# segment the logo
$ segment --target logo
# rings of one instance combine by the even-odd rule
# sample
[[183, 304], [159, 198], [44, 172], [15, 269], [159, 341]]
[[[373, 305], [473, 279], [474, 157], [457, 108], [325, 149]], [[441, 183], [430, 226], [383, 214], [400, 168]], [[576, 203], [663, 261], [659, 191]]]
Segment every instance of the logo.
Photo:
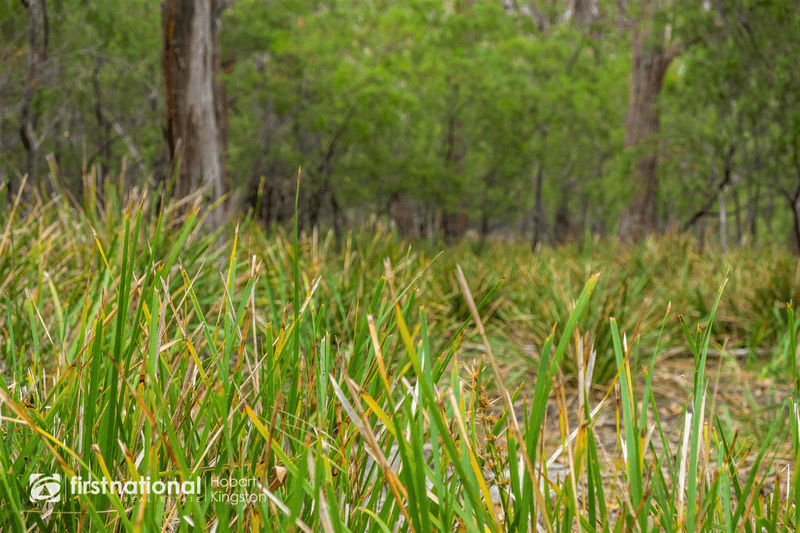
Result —
[[61, 476], [58, 474], [49, 475], [37, 473], [29, 475], [30, 491], [30, 498], [31, 502], [45, 502], [56, 503], [61, 501]]

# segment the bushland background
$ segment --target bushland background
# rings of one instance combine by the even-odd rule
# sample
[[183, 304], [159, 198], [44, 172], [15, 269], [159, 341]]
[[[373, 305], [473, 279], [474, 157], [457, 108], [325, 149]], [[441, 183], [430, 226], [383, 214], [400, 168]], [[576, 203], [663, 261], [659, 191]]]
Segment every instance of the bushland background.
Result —
[[491, 236], [516, 237], [536, 248], [600, 235], [634, 241], [654, 232], [682, 231], [725, 248], [770, 239], [796, 251], [800, 238], [800, 77], [795, 62], [800, 53], [800, 10], [794, 0], [641, 0], [433, 1], [193, 0], [139, 1], [1, 0], [0, 7], [0, 175], [8, 206], [27, 175], [25, 194], [66, 192], [80, 203], [111, 177], [123, 189], [167, 190], [178, 199], [202, 188], [208, 203], [221, 202], [208, 222], [217, 227], [239, 210], [251, 210], [269, 226], [292, 219], [297, 175], [301, 176], [299, 211], [301, 228], [341, 229], [356, 222], [390, 223], [404, 235], [454, 242], [471, 230], [482, 242]]

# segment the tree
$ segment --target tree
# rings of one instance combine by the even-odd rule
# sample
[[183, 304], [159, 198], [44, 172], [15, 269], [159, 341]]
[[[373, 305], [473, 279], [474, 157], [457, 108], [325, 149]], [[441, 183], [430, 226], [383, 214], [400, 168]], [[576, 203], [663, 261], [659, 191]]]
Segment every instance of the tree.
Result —
[[665, 75], [671, 62], [684, 49], [680, 41], [665, 49], [668, 28], [657, 12], [657, 0], [642, 0], [639, 6], [641, 15], [631, 20], [632, 30], [632, 54], [630, 96], [625, 126], [624, 148], [636, 147], [639, 154], [635, 167], [633, 188], [634, 196], [621, 216], [619, 233], [622, 240], [635, 240], [657, 228], [657, 194], [658, 186], [656, 141], [660, 128], [659, 109], [654, 105], [662, 89]]
[[[708, 5], [708, 9], [686, 16], [680, 28], [682, 41], [697, 43], [690, 54], [684, 54], [675, 73], [666, 79], [664, 105], [669, 119], [665, 121], [665, 145], [673, 156], [667, 171], [671, 177], [665, 191], [687, 218], [681, 225], [685, 231], [696, 224], [700, 229], [711, 216], [719, 216], [720, 242], [725, 241], [726, 195], [734, 202], [733, 219], [739, 241], [745, 229], [753, 240], [761, 236], [774, 237], [772, 223], [775, 203], [785, 202], [789, 210], [778, 213], [778, 223], [789, 230], [793, 247], [800, 241], [800, 170], [796, 162], [800, 160], [800, 98], [796, 89], [800, 78], [792, 60], [798, 48], [800, 13], [794, 0], [777, 0], [773, 2], [719, 0]], [[689, 0], [679, 0], [676, 8], [686, 14], [697, 7]], [[759, 220], [764, 223], [765, 232], [757, 232]]]
[[40, 148], [43, 140], [46, 136], [46, 131], [38, 138], [35, 131], [39, 120], [39, 112], [33, 104], [37, 90], [38, 80], [41, 63], [47, 59], [47, 53], [49, 37], [49, 26], [47, 8], [45, 0], [30, 0], [23, 3], [29, 12], [29, 39], [27, 57], [27, 75], [22, 93], [19, 120], [19, 133], [22, 144], [25, 150], [25, 161], [24, 170], [28, 177], [30, 185], [35, 186], [37, 182], [37, 170]]
[[[209, 204], [221, 199], [225, 192], [223, 155], [226, 143], [224, 129], [219, 127], [224, 121], [224, 95], [220, 84], [216, 83], [220, 68], [216, 0], [165, 0], [162, 6], [163, 47], [162, 64], [166, 90], [166, 125], [164, 133], [167, 143], [171, 174], [177, 173], [176, 196], [182, 198], [198, 190], [204, 190]], [[209, 222], [212, 228], [218, 227], [223, 223], [224, 209], [222, 205], [210, 214]]]

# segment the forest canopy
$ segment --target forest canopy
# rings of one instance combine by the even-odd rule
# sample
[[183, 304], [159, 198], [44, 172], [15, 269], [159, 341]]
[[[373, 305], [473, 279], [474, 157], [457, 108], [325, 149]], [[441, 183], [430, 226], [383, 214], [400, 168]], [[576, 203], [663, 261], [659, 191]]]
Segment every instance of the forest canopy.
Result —
[[[800, 6], [793, 0], [554, 1], [306, 0], [195, 0], [82, 2], [62, 0], [0, 0], [0, 181], [10, 204], [27, 175], [27, 188], [48, 195], [60, 190], [83, 199], [88, 180], [158, 190], [177, 175], [179, 195], [208, 185], [212, 201], [224, 196], [228, 211], [253, 209], [269, 225], [292, 217], [298, 168], [302, 183], [299, 214], [303, 225], [333, 227], [368, 220], [389, 220], [406, 236], [458, 238], [469, 228], [481, 236], [522, 236], [535, 246], [598, 234], [632, 239], [673, 229], [712, 235], [723, 246], [773, 237], [795, 247], [800, 243], [800, 88]], [[192, 89], [195, 59], [214, 74]], [[209, 178], [209, 152], [219, 164], [219, 177]], [[212, 55], [196, 57], [205, 41]]]

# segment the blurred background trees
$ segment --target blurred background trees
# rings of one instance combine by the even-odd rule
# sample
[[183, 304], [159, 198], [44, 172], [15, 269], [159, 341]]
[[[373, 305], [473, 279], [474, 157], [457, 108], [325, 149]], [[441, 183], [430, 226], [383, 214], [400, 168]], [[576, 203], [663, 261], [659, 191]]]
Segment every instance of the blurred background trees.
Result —
[[227, 209], [253, 209], [266, 224], [281, 223], [293, 216], [297, 172], [301, 168], [300, 224], [338, 230], [351, 223], [392, 223], [404, 235], [454, 241], [470, 230], [478, 239], [519, 237], [536, 247], [597, 234], [634, 239], [675, 227], [727, 246], [772, 236], [800, 248], [800, 75], [794, 65], [800, 54], [800, 8], [794, 0], [552, 1], [468, 0], [328, 0], [226, 0], [111, 0], [103, 3], [62, 0], [0, 0], [0, 177], [8, 203], [28, 175], [27, 189], [49, 195], [60, 189], [80, 200], [109, 178], [123, 188], [170, 189], [177, 198], [204, 187], [209, 203], [228, 196]]

